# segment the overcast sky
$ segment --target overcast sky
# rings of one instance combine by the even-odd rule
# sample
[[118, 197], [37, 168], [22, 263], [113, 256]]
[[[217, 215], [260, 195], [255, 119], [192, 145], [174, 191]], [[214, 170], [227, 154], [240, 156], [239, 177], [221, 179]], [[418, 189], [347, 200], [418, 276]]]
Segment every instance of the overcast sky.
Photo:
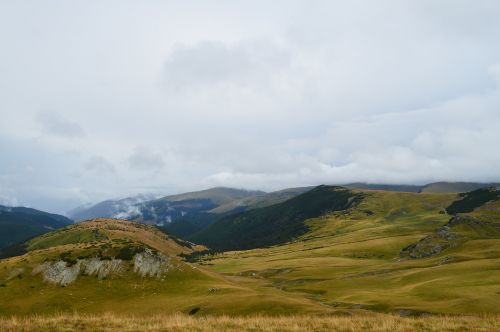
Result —
[[0, 1], [0, 204], [23, 205], [60, 213], [83, 203], [142, 193], [172, 193], [218, 186], [271, 190], [294, 186], [354, 182], [421, 184], [438, 180], [500, 181], [500, 0], [402, 1], [232, 1], [62, 1]]

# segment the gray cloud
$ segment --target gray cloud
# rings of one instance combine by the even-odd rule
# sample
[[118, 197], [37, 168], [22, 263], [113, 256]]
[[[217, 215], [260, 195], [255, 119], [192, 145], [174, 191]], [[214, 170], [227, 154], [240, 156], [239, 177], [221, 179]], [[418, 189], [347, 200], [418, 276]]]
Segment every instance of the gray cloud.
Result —
[[83, 137], [85, 134], [83, 128], [77, 123], [66, 118], [62, 114], [52, 111], [41, 111], [37, 113], [36, 120], [40, 125], [43, 132], [49, 135], [59, 136], [63, 138], [72, 138]]
[[135, 169], [142, 170], [152, 170], [164, 167], [165, 163], [161, 154], [153, 151], [146, 147], [136, 147], [133, 152], [128, 159], [130, 167]]
[[116, 173], [116, 169], [115, 169], [114, 165], [105, 158], [101, 156], [93, 156], [86, 161], [84, 165], [84, 168], [89, 171], [107, 173]]

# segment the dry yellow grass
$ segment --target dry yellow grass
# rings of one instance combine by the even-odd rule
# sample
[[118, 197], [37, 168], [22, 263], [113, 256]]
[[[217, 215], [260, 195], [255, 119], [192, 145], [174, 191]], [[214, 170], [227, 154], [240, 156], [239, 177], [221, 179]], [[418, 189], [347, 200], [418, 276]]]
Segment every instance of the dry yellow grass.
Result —
[[120, 316], [112, 314], [92, 315], [72, 314], [66, 315], [15, 317], [8, 317], [0, 318], [0, 331], [126, 331], [389, 331], [394, 332], [405, 331], [500, 331], [500, 317], [496, 315], [476, 316], [453, 316], [405, 317], [383, 314], [351, 315], [347, 316], [292, 316], [274, 317], [256, 316], [250, 317], [208, 316], [196, 317], [180, 314], [145, 317]]

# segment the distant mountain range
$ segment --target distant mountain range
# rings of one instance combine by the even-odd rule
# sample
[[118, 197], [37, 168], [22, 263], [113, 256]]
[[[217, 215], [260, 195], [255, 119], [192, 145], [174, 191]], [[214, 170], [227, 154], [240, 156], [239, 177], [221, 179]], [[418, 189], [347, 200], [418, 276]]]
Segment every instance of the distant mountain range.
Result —
[[[140, 195], [117, 200], [108, 200], [92, 205], [77, 208], [68, 212], [68, 216], [77, 222], [95, 218], [114, 218], [132, 220], [147, 224], [156, 225], [178, 236], [188, 237], [195, 234], [213, 223], [230, 215], [257, 208], [261, 208], [284, 202], [314, 188], [308, 187], [290, 188], [268, 193], [261, 191], [255, 191], [221, 187], [216, 187], [209, 189], [158, 198], [151, 195]], [[377, 190], [418, 193], [422, 192], [439, 193], [465, 192], [485, 187], [499, 187], [499, 183], [440, 182], [439, 182], [421, 186], [415, 185], [398, 185], [355, 183], [346, 184], [341, 186], [348, 189], [371, 190]]]
[[249, 249], [268, 246], [287, 242], [305, 233], [308, 229], [303, 220], [314, 218], [324, 214], [347, 209], [361, 199], [362, 194], [353, 192], [343, 187], [326, 186], [322, 185], [283, 202], [230, 215], [220, 219], [199, 232], [188, 238], [192, 241], [206, 245], [211, 248], [219, 250], [232, 250]]
[[105, 217], [121, 219], [128, 219], [132, 216], [137, 215], [139, 211], [136, 206], [141, 203], [155, 199], [155, 195], [140, 194], [140, 195], [114, 200], [106, 200], [93, 205], [91, 204], [80, 206], [67, 212], [66, 215], [77, 222], [80, 221], [102, 217]]
[[63, 216], [49, 213], [29, 208], [21, 207], [12, 207], [0, 206], [0, 249], [35, 236], [52, 231], [52, 230], [67, 226], [73, 223], [73, 221]]

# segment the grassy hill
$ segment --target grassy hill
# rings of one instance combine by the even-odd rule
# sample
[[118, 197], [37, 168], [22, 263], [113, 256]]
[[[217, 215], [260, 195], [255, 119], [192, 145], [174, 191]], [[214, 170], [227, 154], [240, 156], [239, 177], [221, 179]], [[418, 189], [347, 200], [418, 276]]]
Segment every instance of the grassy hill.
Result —
[[207, 314], [292, 313], [306, 312], [313, 313], [326, 313], [330, 310], [313, 301], [297, 296], [288, 296], [275, 289], [263, 287], [260, 282], [246, 278], [226, 277], [203, 268], [183, 261], [179, 254], [188, 254], [205, 248], [169, 236], [154, 227], [132, 222], [108, 219], [97, 219], [68, 227], [33, 239], [25, 243], [26, 254], [0, 260], [0, 315], [42, 314], [71, 312], [75, 311], [89, 313], [111, 312], [130, 315], [146, 315], [182, 312], [188, 314]]
[[73, 223], [73, 221], [65, 217], [29, 208], [21, 207], [10, 207], [0, 206], [0, 258], [2, 255], [2, 249], [5, 250], [5, 248], [27, 239]]
[[276, 288], [288, 294], [300, 295], [334, 309], [392, 312], [408, 315], [423, 313], [456, 313], [466, 314], [487, 312], [499, 314], [500, 275], [497, 270], [500, 265], [500, 202], [497, 198], [475, 207], [472, 212], [449, 215], [445, 210], [465, 197], [457, 194], [409, 193], [364, 190], [362, 201], [346, 211], [335, 211], [304, 221], [309, 230], [291, 242], [266, 248], [221, 253], [203, 257], [200, 262], [214, 271], [230, 276], [244, 276], [267, 282], [268, 287]]

